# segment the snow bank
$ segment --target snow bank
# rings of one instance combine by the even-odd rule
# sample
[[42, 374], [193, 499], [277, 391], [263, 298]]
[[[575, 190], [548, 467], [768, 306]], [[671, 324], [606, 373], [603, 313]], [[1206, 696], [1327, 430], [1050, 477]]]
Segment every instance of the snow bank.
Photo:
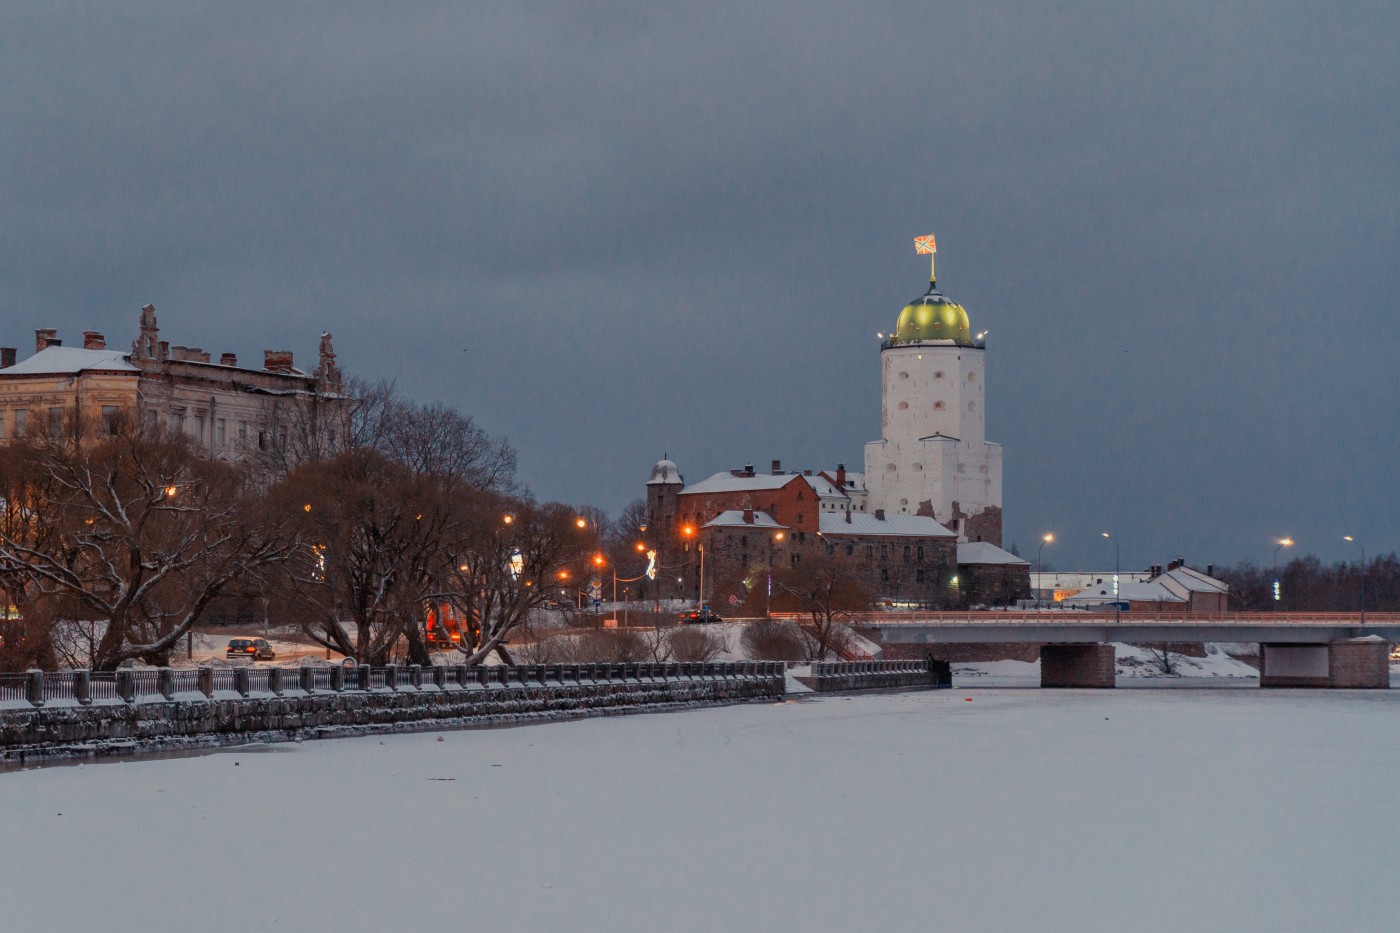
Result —
[[1393, 736], [1400, 693], [1384, 691], [950, 691], [835, 697], [523, 728], [328, 741], [181, 758], [0, 774], [6, 928], [18, 930], [335, 930], [350, 933], [458, 927], [520, 931], [893, 930], [1171, 932], [1190, 931], [1394, 930], [1395, 822], [1385, 816], [1400, 758]]

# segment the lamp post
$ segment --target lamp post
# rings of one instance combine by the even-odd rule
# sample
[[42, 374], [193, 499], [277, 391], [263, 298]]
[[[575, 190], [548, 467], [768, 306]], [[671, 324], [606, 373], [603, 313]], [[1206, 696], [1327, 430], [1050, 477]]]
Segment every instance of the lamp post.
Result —
[[1365, 551], [1364, 546], [1351, 535], [1345, 535], [1344, 540], [1357, 546], [1360, 550], [1361, 557], [1360, 602], [1360, 625], [1365, 626], [1365, 598], [1366, 564]]
[[1275, 608], [1278, 609], [1281, 598], [1281, 588], [1277, 570], [1277, 559], [1280, 548], [1290, 547], [1295, 543], [1290, 537], [1286, 537], [1276, 542], [1276, 545], [1273, 551], [1272, 590], [1272, 597], [1276, 605]]
[[1102, 537], [1111, 541], [1115, 548], [1115, 569], [1113, 579], [1113, 588], [1115, 607], [1115, 615], [1116, 623], [1121, 624], [1121, 606], [1119, 585], [1121, 561], [1121, 550], [1118, 542], [1106, 531], [1101, 533]]
[[1054, 537], [1053, 533], [1046, 533], [1043, 537], [1037, 553], [1037, 574], [1038, 580], [1036, 606], [1038, 610], [1042, 607], [1041, 593], [1043, 592], [1043, 549], [1045, 545], [1054, 542]]
[[773, 545], [783, 541], [785, 536], [783, 532], [779, 531], [774, 534], [771, 539], [767, 572], [767, 581], [765, 597], [765, 618], [769, 618], [771, 614], [772, 563], [774, 552]]

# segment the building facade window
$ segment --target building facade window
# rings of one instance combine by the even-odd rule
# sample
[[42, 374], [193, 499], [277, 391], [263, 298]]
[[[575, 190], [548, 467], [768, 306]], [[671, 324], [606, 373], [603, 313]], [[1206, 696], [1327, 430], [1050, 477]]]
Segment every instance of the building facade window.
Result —
[[14, 435], [17, 437], [23, 436], [27, 429], [28, 409], [16, 409], [14, 421]]
[[116, 425], [120, 415], [120, 407], [112, 405], [103, 405], [101, 408], [101, 415], [103, 428], [106, 434], [114, 434], [116, 430]]
[[226, 446], [227, 436], [227, 428], [226, 419], [219, 418], [215, 422], [215, 442], [217, 446], [221, 448]]
[[246, 447], [247, 441], [248, 426], [246, 421], [240, 420], [238, 424], [237, 437], [237, 449], [243, 449]]
[[47, 426], [50, 433], [55, 434], [61, 431], [63, 426], [64, 408], [60, 407], [50, 407], [48, 410], [48, 421]]

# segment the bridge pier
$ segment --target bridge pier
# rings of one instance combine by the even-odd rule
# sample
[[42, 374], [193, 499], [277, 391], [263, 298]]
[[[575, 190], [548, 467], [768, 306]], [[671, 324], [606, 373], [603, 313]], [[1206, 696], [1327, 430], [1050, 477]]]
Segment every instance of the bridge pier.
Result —
[[1388, 641], [1375, 636], [1337, 640], [1325, 644], [1260, 644], [1260, 687], [1306, 687], [1339, 689], [1360, 688], [1386, 689], [1390, 687], [1389, 646]]
[[1113, 688], [1115, 684], [1115, 650], [1112, 644], [1096, 643], [1082, 644], [1044, 644], [1040, 650], [1041, 687], [1086, 688]]

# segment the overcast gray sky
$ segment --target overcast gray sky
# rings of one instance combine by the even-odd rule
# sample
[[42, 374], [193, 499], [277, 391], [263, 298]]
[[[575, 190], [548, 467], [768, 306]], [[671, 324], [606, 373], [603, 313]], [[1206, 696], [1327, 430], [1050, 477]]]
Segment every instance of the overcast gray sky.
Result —
[[1397, 306], [1400, 288], [1400, 4], [1377, 2], [980, 3], [466, 4], [65, 4], [11, 2], [0, 15], [0, 342], [29, 352], [34, 327], [103, 330], [115, 343], [133, 339], [139, 306], [152, 301], [171, 341], [259, 359], [262, 348], [291, 348], [310, 362], [321, 329], [332, 330], [345, 368], [460, 407], [519, 447], [523, 478], [540, 497], [622, 509], [666, 451], [691, 481], [741, 463], [855, 467], [879, 430], [878, 331], [927, 283], [912, 237], [938, 234], [940, 283], [988, 336], [988, 437], [1005, 445], [1006, 542], [1029, 554], [1047, 529], [1061, 539], [1045, 556], [1061, 568], [1112, 562], [1099, 531], [1119, 537], [1128, 567], [1184, 555], [1194, 563], [1270, 560], [1271, 539], [1287, 532], [1328, 561], [1350, 555], [1340, 535], [1354, 532], [1373, 553], [1400, 547]]

